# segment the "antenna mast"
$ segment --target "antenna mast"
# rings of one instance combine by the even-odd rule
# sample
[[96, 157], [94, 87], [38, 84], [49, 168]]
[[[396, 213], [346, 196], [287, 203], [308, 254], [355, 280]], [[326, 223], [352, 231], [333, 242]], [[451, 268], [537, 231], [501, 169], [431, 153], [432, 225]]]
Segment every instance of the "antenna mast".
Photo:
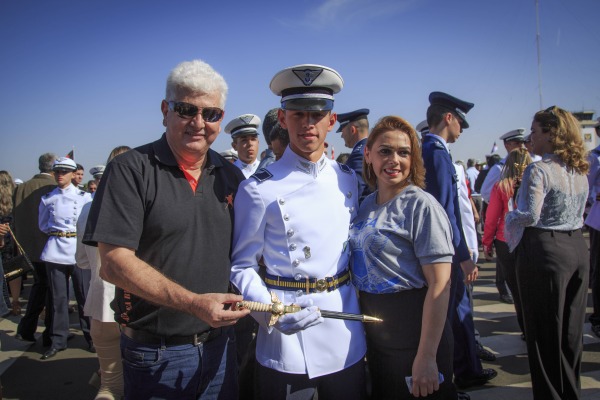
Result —
[[539, 93], [540, 109], [543, 109], [542, 84], [541, 69], [541, 64], [540, 41], [540, 33], [539, 10], [539, 0], [535, 0], [536, 10], [536, 43], [537, 47], [538, 69], [538, 83]]

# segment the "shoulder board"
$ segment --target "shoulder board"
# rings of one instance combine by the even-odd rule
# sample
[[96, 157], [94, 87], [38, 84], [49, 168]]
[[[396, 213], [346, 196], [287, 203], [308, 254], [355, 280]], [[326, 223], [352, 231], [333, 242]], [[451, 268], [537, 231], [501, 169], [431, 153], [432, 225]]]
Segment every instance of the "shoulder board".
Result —
[[51, 195], [52, 191], [47, 193], [43, 196], [47, 198], [48, 197]]
[[344, 164], [338, 162], [338, 164], [341, 170], [346, 173], [351, 174], [352, 174], [352, 169], [348, 166]]
[[84, 191], [80, 191], [77, 193], [81, 196], [83, 196], [87, 193]]
[[259, 182], [263, 182], [273, 177], [273, 175], [266, 169], [262, 168], [258, 170], [251, 176], [251, 177], [258, 181]]
[[445, 149], [445, 148], [443, 144], [436, 140], [434, 142], [434, 146], [437, 148], [446, 150]]

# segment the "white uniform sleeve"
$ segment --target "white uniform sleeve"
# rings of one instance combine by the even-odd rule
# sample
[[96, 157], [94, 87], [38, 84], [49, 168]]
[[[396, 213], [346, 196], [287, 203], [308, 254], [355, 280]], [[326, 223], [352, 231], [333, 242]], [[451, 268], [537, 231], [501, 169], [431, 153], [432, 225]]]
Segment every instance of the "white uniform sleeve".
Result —
[[[265, 216], [265, 206], [254, 179], [250, 179], [243, 182], [239, 187], [234, 204], [235, 215], [232, 256], [231, 282], [238, 289], [245, 300], [271, 304], [271, 297], [269, 291], [258, 273], [259, 268], [258, 262], [262, 256], [264, 246], [266, 221]], [[269, 313], [252, 313], [259, 324], [269, 330], [268, 325], [270, 317]]]

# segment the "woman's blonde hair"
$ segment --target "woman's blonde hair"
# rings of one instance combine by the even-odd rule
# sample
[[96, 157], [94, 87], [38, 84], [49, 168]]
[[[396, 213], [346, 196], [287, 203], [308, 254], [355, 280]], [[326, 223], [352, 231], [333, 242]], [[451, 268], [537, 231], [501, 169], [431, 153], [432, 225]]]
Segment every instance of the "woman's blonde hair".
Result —
[[525, 148], [518, 148], [511, 151], [507, 157], [502, 172], [501, 178], [498, 184], [499, 185], [499, 189], [508, 194], [509, 198], [513, 196], [514, 181], [521, 178], [526, 166], [530, 164], [532, 160], [528, 152]]
[[[409, 137], [411, 148], [411, 161], [410, 172], [408, 178], [412, 184], [422, 189], [425, 187], [425, 170], [420, 148], [420, 142], [417, 134], [413, 127], [407, 121], [400, 117], [396, 116], [385, 116], [379, 120], [372, 130], [367, 139], [366, 147], [371, 151], [374, 142], [380, 136], [386, 132], [398, 130], [406, 133]], [[365, 181], [372, 190], [376, 188], [377, 179], [374, 172], [371, 164], [367, 164], [366, 160], [363, 157], [363, 170], [362, 174]]]
[[3, 170], [0, 173], [0, 216], [7, 216], [11, 214], [13, 209], [13, 202], [12, 198], [15, 187], [15, 185], [11, 175], [7, 171]]
[[556, 106], [552, 106], [542, 111], [537, 112], [534, 117], [534, 121], [540, 125], [544, 133], [550, 133], [550, 142], [553, 148], [553, 152], [565, 163], [567, 167], [574, 170], [579, 174], [586, 174], [589, 168], [589, 164], [586, 158], [586, 154], [581, 135], [579, 122], [571, 113]]

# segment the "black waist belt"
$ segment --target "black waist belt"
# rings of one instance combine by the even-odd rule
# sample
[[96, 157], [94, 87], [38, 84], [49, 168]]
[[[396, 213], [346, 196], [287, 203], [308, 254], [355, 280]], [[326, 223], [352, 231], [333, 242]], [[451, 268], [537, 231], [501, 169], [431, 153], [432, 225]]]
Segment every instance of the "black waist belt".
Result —
[[121, 327], [121, 332], [126, 336], [137, 342], [144, 344], [153, 344], [169, 346], [173, 346], [189, 344], [197, 345], [201, 343], [205, 343], [221, 335], [222, 332], [222, 328], [211, 329], [201, 333], [187, 336], [161, 336], [146, 332], [147, 331], [138, 330], [127, 327]]
[[306, 293], [331, 292], [346, 284], [350, 284], [350, 272], [347, 270], [342, 273], [331, 277], [320, 278], [302, 278], [298, 279], [285, 277], [282, 277], [266, 274], [264, 280], [268, 288], [292, 291], [301, 290]]
[[77, 233], [75, 232], [70, 232], [56, 231], [52, 231], [48, 233], [49, 236], [64, 237], [69, 238], [73, 238], [77, 236]]

